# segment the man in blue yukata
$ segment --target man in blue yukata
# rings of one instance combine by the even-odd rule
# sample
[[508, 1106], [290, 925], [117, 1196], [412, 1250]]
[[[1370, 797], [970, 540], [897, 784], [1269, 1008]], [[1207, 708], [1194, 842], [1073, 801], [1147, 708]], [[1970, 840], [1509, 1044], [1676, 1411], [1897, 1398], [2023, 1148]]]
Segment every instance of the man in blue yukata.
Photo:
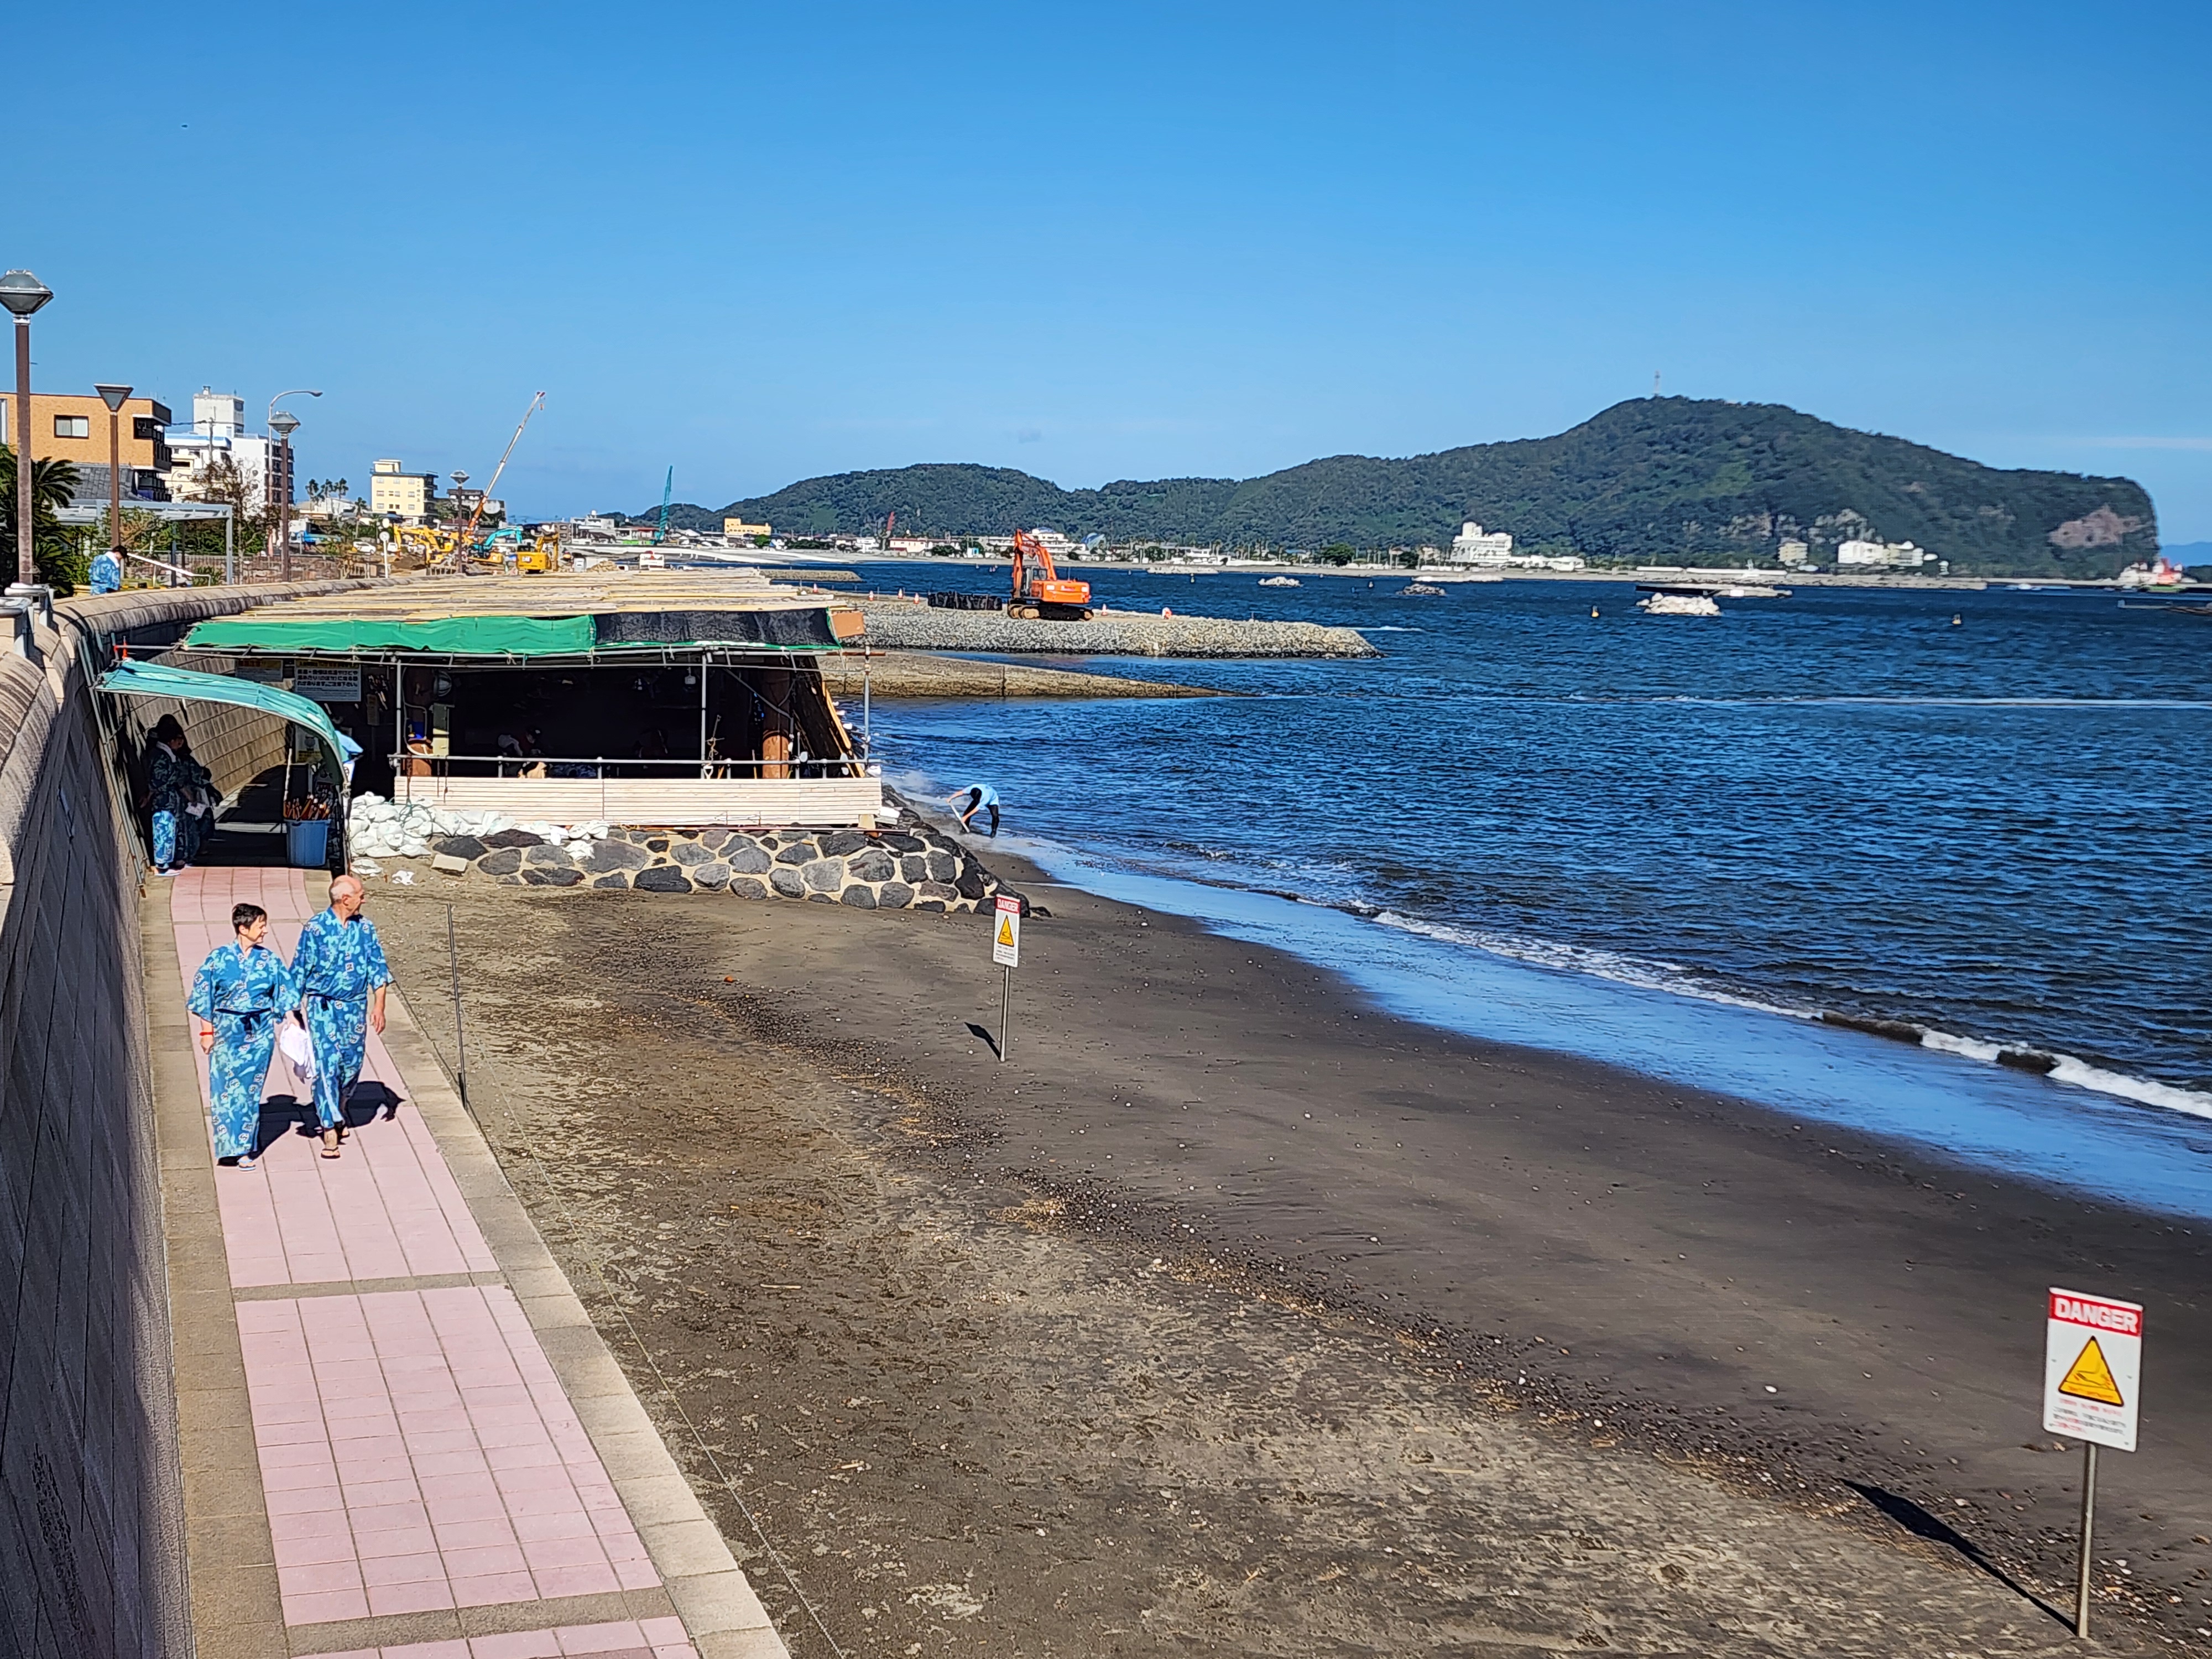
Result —
[[304, 926], [292, 968], [315, 1056], [314, 1099], [322, 1137], [321, 1157], [337, 1158], [346, 1132], [345, 1101], [362, 1070], [368, 1032], [384, 1030], [386, 990], [392, 979], [374, 923], [361, 914], [366, 888], [357, 877], [343, 873], [330, 883], [330, 907]]
[[204, 1023], [198, 1037], [210, 1060], [210, 1085], [216, 1153], [218, 1161], [248, 1171], [254, 1168], [264, 1088], [282, 1024], [300, 1001], [299, 987], [279, 956], [264, 943], [268, 929], [267, 913], [258, 905], [240, 902], [232, 912], [234, 943], [211, 950], [197, 971], [186, 1006]]

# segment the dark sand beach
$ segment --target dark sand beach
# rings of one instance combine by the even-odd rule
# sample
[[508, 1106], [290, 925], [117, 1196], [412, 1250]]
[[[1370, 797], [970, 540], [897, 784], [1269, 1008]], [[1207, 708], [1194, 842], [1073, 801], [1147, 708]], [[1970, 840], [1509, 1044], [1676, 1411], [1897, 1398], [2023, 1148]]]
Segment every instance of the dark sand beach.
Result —
[[2051, 1613], [2069, 1595], [2077, 1456], [2038, 1431], [2043, 1288], [2055, 1282], [2130, 1294], [2154, 1307], [2144, 1455], [2104, 1459], [2099, 1643], [2111, 1652], [2212, 1646], [2212, 1465], [2202, 1233], [1569, 1058], [1480, 1043], [1386, 1016], [1325, 971], [1184, 922], [1048, 884], [1000, 859], [1033, 896], [1006, 1063], [993, 1052], [1000, 990], [982, 919], [625, 893], [542, 895], [462, 884], [373, 894], [416, 1017], [451, 1054], [444, 900], [457, 904], [475, 1104], [513, 1176], [740, 1553], [797, 1652], [826, 1652], [793, 1583], [848, 1651], [1766, 1654], [2027, 1653], [2070, 1646]]

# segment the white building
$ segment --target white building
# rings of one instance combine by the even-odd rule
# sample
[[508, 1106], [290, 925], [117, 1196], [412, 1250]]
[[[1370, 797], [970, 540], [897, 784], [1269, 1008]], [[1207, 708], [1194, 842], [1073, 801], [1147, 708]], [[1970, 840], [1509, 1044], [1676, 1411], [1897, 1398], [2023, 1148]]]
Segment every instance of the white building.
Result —
[[1780, 544], [1778, 554], [1779, 562], [1785, 566], [1798, 566], [1806, 563], [1809, 556], [1808, 544], [1802, 540], [1786, 539]]
[[1908, 541], [1894, 544], [1863, 540], [1848, 540], [1838, 544], [1836, 556], [1838, 567], [1916, 569], [1936, 556]]
[[374, 461], [371, 481], [370, 509], [378, 517], [395, 515], [409, 522], [419, 524], [428, 517], [429, 503], [436, 498], [435, 474], [406, 472], [399, 459], [386, 458]]
[[1479, 523], [1471, 520], [1463, 522], [1462, 530], [1450, 544], [1450, 562], [1475, 565], [1505, 565], [1512, 562], [1513, 538], [1510, 533], [1499, 532], [1486, 533]]

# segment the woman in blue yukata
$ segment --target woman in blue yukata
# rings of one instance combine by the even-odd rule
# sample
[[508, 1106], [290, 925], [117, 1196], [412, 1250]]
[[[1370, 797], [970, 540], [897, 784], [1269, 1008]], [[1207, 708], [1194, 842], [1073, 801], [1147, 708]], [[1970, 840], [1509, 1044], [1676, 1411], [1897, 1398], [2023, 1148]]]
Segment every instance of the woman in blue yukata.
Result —
[[387, 988], [392, 980], [374, 922], [360, 913], [366, 896], [363, 882], [349, 872], [330, 883], [330, 907], [310, 920], [304, 927], [292, 967], [315, 1058], [314, 1097], [322, 1137], [321, 1157], [337, 1158], [347, 1131], [346, 1099], [363, 1068], [368, 1033], [384, 1031]]
[[269, 926], [266, 912], [259, 906], [241, 902], [231, 913], [235, 942], [210, 951], [196, 974], [187, 1006], [204, 1023], [198, 1035], [201, 1048], [210, 1055], [210, 1080], [217, 1161], [246, 1170], [254, 1168], [263, 1090], [283, 1021], [301, 1000], [298, 983], [278, 954], [264, 943]]
[[154, 874], [166, 877], [189, 865], [194, 839], [189, 807], [198, 799], [198, 768], [187, 754], [186, 737], [175, 716], [165, 714], [157, 725], [148, 756]]

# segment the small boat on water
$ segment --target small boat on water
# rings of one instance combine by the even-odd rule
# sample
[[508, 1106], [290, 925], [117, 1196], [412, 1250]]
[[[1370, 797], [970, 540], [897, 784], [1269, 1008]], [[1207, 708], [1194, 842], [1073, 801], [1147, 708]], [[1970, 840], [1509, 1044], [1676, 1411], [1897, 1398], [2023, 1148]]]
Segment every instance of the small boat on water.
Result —
[[1295, 588], [1302, 586], [1302, 582], [1295, 577], [1279, 574], [1261, 579], [1257, 585], [1262, 587], [1280, 588]]

